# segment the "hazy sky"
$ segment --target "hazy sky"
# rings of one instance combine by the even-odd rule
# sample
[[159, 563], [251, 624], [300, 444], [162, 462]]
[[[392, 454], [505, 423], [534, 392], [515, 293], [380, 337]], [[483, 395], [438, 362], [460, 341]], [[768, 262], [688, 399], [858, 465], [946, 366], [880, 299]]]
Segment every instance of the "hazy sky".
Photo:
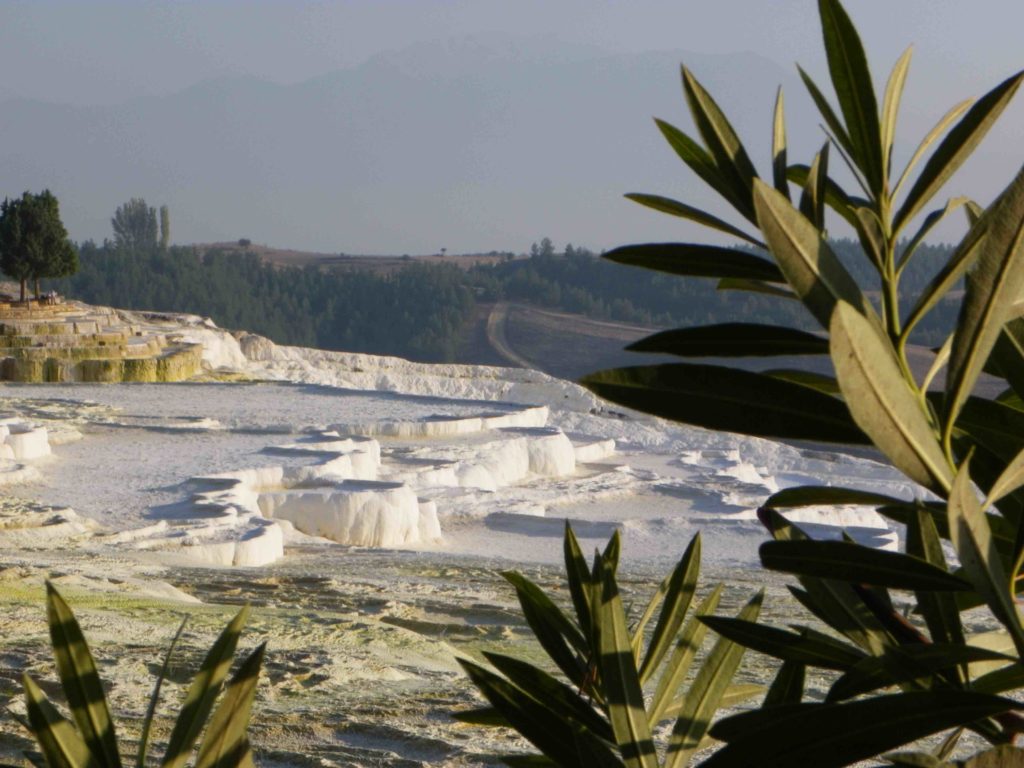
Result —
[[[412, 45], [469, 36], [537, 38], [548, 48], [591, 46], [611, 52], [633, 53], [663, 50], [721, 53], [754, 52], [792, 71], [797, 60], [825, 79], [816, 3], [811, 0], [634, 0], [614, 2], [588, 0], [346, 0], [328, 3], [213, 0], [165, 2], [0, 1], [0, 102], [20, 98], [84, 106], [116, 104], [138, 98], [173, 94], [205, 80], [246, 75], [287, 85], [359, 64], [380, 53], [401, 50]], [[847, 0], [846, 4], [864, 37], [875, 76], [883, 77], [908, 42], [917, 49], [907, 89], [924, 113], [939, 114], [960, 97], [979, 94], [1024, 65], [1024, 0], [985, 0], [979, 3], [944, 0]], [[995, 139], [1008, 147], [1018, 136], [1024, 148], [1024, 109], [1019, 102], [1007, 113]], [[391, 243], [370, 239], [361, 246], [385, 252], [406, 247], [407, 239]], [[523, 233], [538, 233], [540, 224], [524, 220]], [[524, 247], [522, 242], [493, 242], [495, 248]], [[206, 236], [200, 221], [193, 237]], [[459, 249], [455, 232], [451, 250]]]
[[[165, 2], [57, 2], [29, 0], [0, 3], [0, 99], [16, 96], [83, 104], [108, 103], [139, 95], [173, 92], [210, 77], [247, 74], [280, 82], [294, 82], [360, 62], [379, 52], [403, 48], [417, 42], [497, 32], [596, 45], [614, 51], [682, 49], [704, 52], [754, 51], [787, 65], [797, 60], [815, 65], [822, 53], [813, 0], [637, 0], [611, 2], [592, 0], [341, 0], [331, 3], [210, 0]], [[942, 61], [966, 80], [1012, 72], [1023, 65], [1021, 31], [1024, 27], [1024, 3], [1019, 0], [985, 0], [979, 4], [946, 0], [852, 0], [846, 4], [868, 42], [876, 70], [889, 66], [908, 40], [917, 43], [918, 71]]]

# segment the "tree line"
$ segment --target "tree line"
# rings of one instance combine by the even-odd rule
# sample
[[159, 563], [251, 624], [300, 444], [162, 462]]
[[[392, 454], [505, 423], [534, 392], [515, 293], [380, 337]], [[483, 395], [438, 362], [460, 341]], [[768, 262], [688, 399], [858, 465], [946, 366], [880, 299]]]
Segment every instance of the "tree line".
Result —
[[[480, 303], [515, 301], [598, 318], [658, 326], [749, 320], [809, 329], [813, 322], [801, 303], [764, 294], [717, 291], [714, 280], [681, 280], [665, 274], [632, 269], [603, 260], [589, 250], [568, 245], [558, 252], [546, 238], [525, 257], [463, 270], [454, 264], [420, 264], [413, 262], [392, 274], [354, 271], [333, 271], [315, 266], [283, 268], [265, 264], [256, 255], [164, 245], [150, 224], [152, 210], [136, 205], [142, 240], [131, 235], [99, 245], [87, 241], [78, 248], [79, 273], [61, 280], [61, 290], [88, 302], [130, 308], [193, 313], [211, 317], [222, 327], [249, 330], [285, 344], [399, 356], [426, 362], [470, 361], [459, 355]], [[904, 279], [907, 291], [919, 291], [951, 251], [948, 246], [924, 246]], [[920, 329], [914, 341], [936, 346], [955, 320], [951, 308], [940, 306]], [[858, 243], [839, 239], [833, 247], [870, 294], [870, 274], [861, 268]]]

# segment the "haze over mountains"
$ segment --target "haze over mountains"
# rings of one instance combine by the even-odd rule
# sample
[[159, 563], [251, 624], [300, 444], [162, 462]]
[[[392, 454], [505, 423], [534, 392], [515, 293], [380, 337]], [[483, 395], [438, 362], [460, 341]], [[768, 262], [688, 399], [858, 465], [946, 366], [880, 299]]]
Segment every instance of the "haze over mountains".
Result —
[[[669, 195], [722, 212], [665, 145], [650, 119], [655, 114], [690, 130], [679, 84], [678, 64], [684, 60], [730, 114], [762, 172], [766, 172], [774, 88], [785, 86], [792, 162], [807, 162], [824, 137], [795, 71], [753, 54], [695, 54], [678, 51], [610, 54], [589, 46], [560, 44], [555, 40], [489, 37], [420, 44], [289, 86], [249, 77], [209, 80], [172, 95], [144, 97], [108, 106], [76, 106], [19, 99], [0, 104], [0, 195], [50, 187], [61, 201], [63, 216], [73, 239], [109, 237], [109, 219], [115, 207], [134, 195], [170, 207], [175, 242], [206, 242], [247, 237], [256, 242], [329, 252], [366, 253], [414, 253], [522, 250], [543, 235], [599, 249], [630, 241], [702, 237], [682, 224], [624, 201], [620, 193], [642, 191]], [[1010, 146], [1021, 130], [1017, 104], [955, 185], [986, 201], [1008, 180]], [[939, 95], [932, 86], [923, 93], [912, 73], [902, 115], [901, 144], [905, 155], [947, 107], [967, 95], [977, 95], [995, 83], [981, 83], [974, 94]]]

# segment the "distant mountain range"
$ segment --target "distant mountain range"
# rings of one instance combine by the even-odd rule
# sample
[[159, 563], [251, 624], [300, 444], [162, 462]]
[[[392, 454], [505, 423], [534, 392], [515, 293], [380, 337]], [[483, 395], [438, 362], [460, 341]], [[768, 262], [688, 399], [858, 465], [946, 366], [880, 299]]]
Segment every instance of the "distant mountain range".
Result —
[[[641, 191], [668, 194], [701, 205], [716, 205], [662, 141], [650, 119], [654, 114], [686, 127], [689, 123], [679, 84], [678, 64], [685, 60], [734, 120], [760, 167], [767, 173], [772, 103], [777, 85], [786, 87], [793, 160], [808, 161], [823, 139], [802, 87], [790, 71], [753, 54], [711, 56], [677, 51], [613, 55], [589, 48], [561, 48], [556, 41], [495, 40], [419, 45], [290, 86], [243, 77], [204, 82], [174, 95], [137, 99], [113, 106], [82, 107], [18, 100], [0, 103], [0, 196], [48, 187], [58, 195], [72, 237], [101, 239], [110, 234], [109, 219], [117, 205], [136, 195], [170, 207], [174, 242], [248, 239], [261, 243], [327, 252], [412, 254], [524, 249], [544, 235], [598, 249], [633, 240], [695, 237], [684, 225], [621, 200], [622, 192]], [[980, 159], [981, 171], [1008, 177], [1005, 160], [996, 151]], [[921, 135], [941, 109], [930, 115], [910, 114], [904, 136]]]

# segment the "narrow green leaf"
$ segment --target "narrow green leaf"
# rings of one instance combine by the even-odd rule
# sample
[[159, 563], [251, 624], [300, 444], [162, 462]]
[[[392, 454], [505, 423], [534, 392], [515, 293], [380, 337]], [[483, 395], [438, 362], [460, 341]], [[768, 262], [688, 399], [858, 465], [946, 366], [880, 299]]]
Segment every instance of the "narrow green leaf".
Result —
[[639, 679], [631, 648], [631, 639], [627, 629], [625, 615], [612, 567], [604, 561], [601, 602], [598, 611], [601, 628], [598, 639], [600, 650], [598, 662], [606, 699], [608, 716], [624, 763], [629, 768], [658, 768], [656, 754]]
[[1010, 493], [1024, 485], [1024, 450], [1022, 450], [1008, 465], [989, 490], [984, 507], [990, 507]]
[[893, 188], [891, 199], [895, 199], [919, 161], [931, 145], [958, 119], [974, 104], [974, 99], [966, 99], [952, 107], [936, 124], [922, 140], [918, 145]]
[[827, 179], [829, 145], [827, 141], [820, 151], [815, 155], [799, 201], [799, 211], [821, 231], [825, 230], [824, 216], [825, 206], [825, 190]]
[[930, 591], [963, 591], [971, 589], [971, 584], [923, 560], [901, 553], [875, 549], [842, 541], [771, 541], [763, 543], [759, 550], [762, 567], [795, 574], [898, 589]]
[[838, 0], [819, 0], [819, 10], [825, 47], [831, 78], [850, 139], [852, 158], [863, 173], [873, 194], [877, 197], [883, 192], [883, 168], [881, 131], [877, 103], [864, 50], [857, 31]]
[[952, 212], [969, 201], [968, 197], [960, 196], [949, 199], [943, 208], [937, 209], [928, 214], [917, 231], [902, 249], [898, 269], [901, 272], [912, 257], [931, 229]]
[[1019, 73], [1002, 82], [973, 104], [931, 155], [893, 220], [894, 237], [941, 188], [975, 149], [1013, 97], [1024, 77], [1024, 73]]
[[655, 119], [657, 126], [669, 144], [688, 167], [745, 217], [750, 210], [749, 193], [738, 194], [730, 179], [719, 169], [714, 160], [708, 152], [689, 136], [674, 126], [662, 120]]
[[905, 474], [920, 484], [940, 492], [948, 490], [952, 480], [952, 472], [939, 444], [929, 418], [901, 371], [889, 342], [857, 309], [841, 302], [836, 308], [831, 325], [832, 358], [843, 395], [857, 424], [869, 435], [876, 446]]
[[855, 226], [859, 240], [866, 255], [879, 272], [883, 271], [886, 249], [886, 238], [880, 221], [874, 211], [868, 207], [858, 207], [855, 212], [857, 222]]
[[851, 764], [953, 726], [1006, 712], [1019, 706], [1011, 700], [967, 691], [930, 691], [900, 693], [841, 703], [790, 705], [736, 715], [721, 721], [712, 728], [711, 735], [729, 743], [703, 763], [704, 768], [789, 768], [800, 765], [834, 768]]
[[881, 125], [881, 143], [884, 167], [884, 176], [887, 183], [890, 175], [892, 150], [894, 142], [898, 111], [912, 54], [912, 48], [908, 47], [901, 56], [894, 66], [888, 81], [883, 101]]
[[150, 733], [163, 682], [168, 674], [172, 654], [187, 622], [187, 618], [184, 618], [170, 644], [152, 692], [146, 714], [143, 720], [142, 729], [138, 745], [136, 762], [137, 768], [145, 768]]
[[[964, 633], [954, 597], [945, 593], [929, 591], [920, 591], [916, 593], [917, 605], [925, 620], [933, 643], [945, 643], [962, 644], [964, 640]], [[942, 570], [947, 570], [947, 565], [938, 531], [933, 514], [918, 501], [915, 505], [915, 512], [907, 521], [906, 553], [925, 561]]]
[[837, 382], [833, 377], [799, 369], [768, 369], [760, 372], [764, 375], [810, 388], [824, 394], [837, 397], [841, 394]]
[[1024, 654], [1024, 632], [1014, 600], [1009, 591], [1009, 582], [995, 548], [995, 541], [987, 520], [976, 497], [969, 473], [970, 460], [966, 460], [961, 466], [954, 481], [948, 504], [949, 528], [953, 545], [957, 552], [966, 575], [984, 598], [992, 612], [1009, 632], [1019, 653]]
[[849, 489], [831, 486], [800, 486], [781, 490], [772, 495], [764, 502], [763, 506], [777, 509], [824, 505], [842, 505], [873, 506], [904, 503], [903, 500], [883, 494], [855, 489]]
[[538, 641], [551, 658], [574, 684], [582, 685], [586, 676], [586, 669], [576, 654], [588, 655], [589, 646], [578, 627], [572, 623], [541, 589], [530, 580], [515, 572], [508, 571], [501, 574], [515, 589], [525, 618]]
[[695, 655], [702, 645], [708, 628], [698, 618], [710, 615], [716, 610], [725, 587], [719, 584], [708, 594], [697, 608], [693, 616], [687, 620], [679, 636], [672, 654], [661, 673], [649, 710], [649, 721], [652, 728], [668, 716], [669, 709], [678, 689], [686, 677]]
[[676, 363], [656, 366], [640, 366], [596, 372], [582, 379], [581, 383], [599, 396], [625, 406], [677, 421], [709, 428], [767, 437], [804, 439], [849, 443], [864, 443], [868, 440], [853, 423], [845, 405], [837, 399], [802, 386], [760, 374], [721, 366]]
[[947, 382], [947, 395], [944, 409], [945, 431], [950, 434], [961, 406], [971, 392], [1006, 322], [1011, 319], [1011, 306], [1024, 292], [1024, 169], [1022, 169], [997, 204], [975, 268], [971, 273], [952, 345]]
[[494, 707], [489, 706], [466, 710], [456, 711], [451, 713], [452, 719], [462, 723], [473, 725], [488, 727], [497, 727], [510, 728], [512, 727], [508, 720]]
[[751, 185], [757, 173], [747, 153], [734, 130], [717, 103], [701, 85], [690, 71], [684, 66], [682, 72], [684, 92], [695, 124], [722, 175], [729, 179], [736, 198], [742, 202], [738, 209], [743, 216], [753, 223], [754, 214], [751, 196]]
[[[827, 669], [846, 671], [863, 659], [865, 655], [854, 647], [832, 642], [826, 642], [794, 632], [727, 617], [705, 616], [700, 620], [718, 634], [749, 649], [789, 662]], [[789, 544], [802, 542], [775, 542]]]
[[603, 258], [617, 263], [647, 268], [678, 275], [701, 277], [725, 277], [744, 278], [781, 283], [784, 279], [778, 268], [768, 260], [730, 248], [686, 243], [650, 243], [620, 247], [603, 254]]
[[789, 188], [787, 176], [787, 147], [784, 110], [784, 99], [781, 85], [777, 91], [773, 117], [773, 139], [772, 146], [773, 168], [773, 182], [776, 189], [789, 200]]
[[888, 760], [891, 765], [898, 766], [902, 768], [957, 768], [955, 766], [926, 753], [918, 752], [908, 752], [906, 753], [894, 753], [883, 756]]
[[798, 300], [797, 295], [788, 289], [782, 288], [775, 284], [747, 278], [721, 278], [716, 285], [716, 289], [722, 291], [733, 290], [753, 292], [790, 300]]
[[[825, 203], [843, 218], [852, 227], [856, 227], [857, 223], [855, 212], [857, 208], [870, 206], [870, 201], [862, 197], [848, 195], [832, 178], [825, 178]], [[790, 165], [787, 171], [787, 178], [792, 182], [802, 186], [806, 185], [810, 176], [810, 167], [803, 164]]]
[[80, 627], [71, 610], [52, 584], [47, 580], [47, 611], [50, 635], [60, 679], [73, 719], [87, 746], [99, 762], [110, 768], [117, 768], [121, 765], [113, 722], [92, 654]]
[[905, 319], [901, 337], [906, 340], [916, 325], [948, 292], [958, 282], [981, 255], [987, 236], [992, 217], [990, 213], [981, 217], [972, 227], [964, 238], [958, 245], [952, 256], [939, 270], [921, 293], [916, 303]]
[[934, 756], [942, 760], [946, 760], [951, 756], [964, 732], [965, 728], [961, 726], [950, 731], [950, 734], [931, 752]]
[[641, 686], [648, 680], [661, 663], [674, 641], [689, 608], [696, 588], [700, 568], [701, 552], [701, 540], [699, 532], [690, 542], [683, 556], [669, 577], [663, 606], [639, 671], [639, 677]]
[[183, 768], [199, 735], [208, 718], [230, 668], [241, 631], [248, 617], [249, 608], [246, 604], [227, 625], [207, 654], [188, 691], [183, 705], [171, 734], [161, 768]]
[[706, 356], [729, 357], [828, 354], [828, 340], [822, 336], [792, 328], [751, 323], [724, 323], [707, 326], [700, 326], [662, 331], [630, 344], [626, 349], [633, 351], [663, 353], [686, 357]]
[[1004, 327], [996, 343], [988, 363], [995, 366], [997, 375], [1005, 379], [1019, 399], [1024, 392], [1024, 319], [1017, 318], [1008, 322]]
[[555, 727], [559, 722], [557, 715], [547, 707], [499, 676], [465, 659], [457, 658], [458, 662], [463, 668], [473, 683], [484, 696], [518, 732], [544, 754], [560, 766], [576, 766], [585, 768], [590, 764], [583, 762], [573, 740], [567, 738], [566, 729]]
[[1010, 745], [1001, 745], [973, 756], [963, 763], [963, 768], [1024, 768], [1024, 750]]
[[590, 601], [590, 591], [591, 582], [590, 571], [568, 519], [565, 520], [565, 528], [563, 550], [569, 589], [577, 616], [578, 625], [582, 631], [590, 647], [594, 646], [591, 634], [592, 617]]
[[820, 231], [798, 211], [778, 192], [759, 181], [754, 181], [754, 199], [759, 225], [787, 281], [822, 325], [827, 329], [834, 306], [841, 300], [859, 308], [867, 316], [875, 316], [874, 311], [855, 282], [828, 245]]
[[642, 193], [627, 193], [625, 197], [639, 204], [657, 211], [685, 219], [739, 238], [757, 247], [765, 247], [761, 241], [719, 218], [706, 212], [675, 200], [661, 196]]
[[[681, 710], [673, 728], [667, 749], [664, 764], [666, 768], [680, 768], [686, 764], [710, 729], [712, 717], [718, 709], [722, 698], [741, 662], [745, 648], [721, 636], [701, 666], [690, 688], [684, 696]], [[754, 622], [759, 615], [764, 595], [763, 591], [755, 595], [736, 615], [740, 620]]]
[[920, 390], [926, 392], [931, 388], [934, 381], [940, 371], [947, 365], [952, 347], [953, 335], [950, 334], [937, 351], [933, 360], [920, 385]]
[[883, 688], [910, 683], [919, 679], [928, 679], [972, 662], [1011, 659], [1003, 654], [962, 644], [944, 644], [906, 645], [890, 649], [881, 657], [869, 657], [864, 659], [834, 682], [825, 700], [830, 702], [845, 700]]
[[31, 730], [50, 768], [98, 768], [102, 765], [70, 722], [61, 716], [54, 706], [50, 703], [33, 679], [26, 672], [23, 677], [26, 699], [26, 706]]
[[542, 670], [526, 662], [505, 655], [484, 651], [485, 658], [514, 685], [537, 701], [542, 703], [562, 718], [572, 719], [583, 725], [599, 737], [608, 741], [614, 741], [614, 735], [609, 725], [579, 693]]
[[787, 705], [799, 704], [803, 694], [805, 679], [806, 668], [804, 664], [797, 662], [787, 661], [782, 664], [763, 701], [762, 708], [768, 708]]
[[839, 146], [849, 155], [853, 154], [854, 150], [850, 136], [820, 89], [809, 75], [798, 65], [797, 68], [800, 76], [811, 97], [823, 118], [829, 130], [836, 140]]
[[247, 731], [259, 676], [265, 652], [266, 643], [261, 643], [243, 662], [227, 687], [224, 697], [213, 714], [198, 753], [195, 768], [235, 768], [239, 762], [239, 758], [248, 751]]

